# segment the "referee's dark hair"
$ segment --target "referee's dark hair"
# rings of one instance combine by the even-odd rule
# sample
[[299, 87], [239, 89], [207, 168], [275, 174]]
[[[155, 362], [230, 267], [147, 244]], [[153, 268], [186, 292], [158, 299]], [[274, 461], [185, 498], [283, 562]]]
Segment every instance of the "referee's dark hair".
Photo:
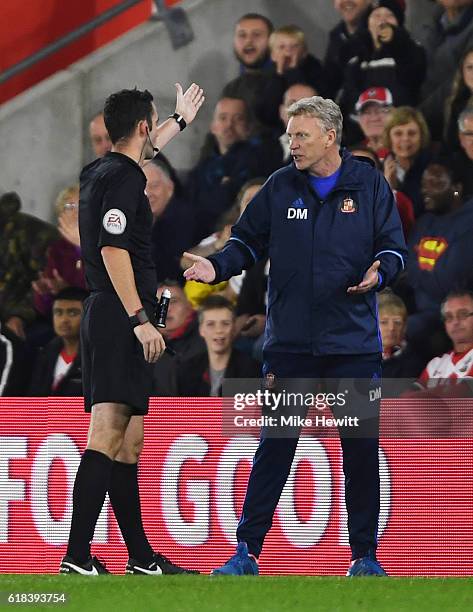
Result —
[[109, 96], [105, 102], [104, 111], [104, 121], [111, 140], [113, 144], [132, 135], [138, 123], [145, 119], [151, 131], [152, 125], [152, 105], [153, 97], [151, 93], [147, 90], [142, 91], [135, 88], [131, 90], [124, 89]]
[[54, 301], [60, 300], [73, 301], [78, 301], [82, 302], [89, 296], [89, 292], [83, 288], [71, 286], [72, 287], [67, 287], [58, 292], [54, 297]]

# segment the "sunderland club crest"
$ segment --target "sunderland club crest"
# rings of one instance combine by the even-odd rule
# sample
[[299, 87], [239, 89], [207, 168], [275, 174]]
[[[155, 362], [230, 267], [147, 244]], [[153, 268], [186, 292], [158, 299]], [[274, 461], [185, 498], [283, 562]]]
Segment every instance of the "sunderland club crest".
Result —
[[275, 388], [276, 382], [276, 377], [274, 373], [270, 372], [268, 372], [265, 377], [264, 384], [265, 389], [272, 390]]
[[356, 212], [357, 208], [356, 204], [352, 198], [348, 197], [347, 197], [343, 200], [341, 208], [341, 212], [346, 213], [352, 213]]

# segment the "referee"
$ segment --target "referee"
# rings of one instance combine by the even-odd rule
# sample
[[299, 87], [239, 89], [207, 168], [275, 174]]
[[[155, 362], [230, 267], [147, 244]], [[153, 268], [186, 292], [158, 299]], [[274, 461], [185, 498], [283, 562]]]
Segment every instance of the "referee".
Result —
[[[300, 100], [289, 107], [287, 131], [293, 163], [275, 172], [251, 201], [232, 231], [231, 238], [220, 252], [207, 258], [186, 254], [194, 263], [185, 273], [186, 279], [207, 282], [221, 282], [269, 256], [270, 266], [263, 370], [269, 386], [279, 379], [357, 379], [356, 389], [378, 390], [381, 371], [381, 348], [376, 309], [376, 291], [391, 283], [404, 265], [406, 251], [401, 224], [392, 192], [383, 176], [367, 162], [358, 160], [341, 148], [342, 116], [339, 107], [331, 100], [315, 96]], [[340, 427], [351, 560], [348, 575], [386, 575], [376, 556], [380, 499], [379, 488], [378, 435], [379, 404], [377, 394], [361, 393], [361, 399], [349, 397], [347, 403], [361, 422], [358, 430]], [[263, 428], [248, 484], [242, 515], [237, 530], [238, 550], [224, 565], [214, 570], [214, 574], [257, 574], [259, 556], [293, 460], [298, 436], [276, 437]]]
[[113, 145], [112, 151], [84, 168], [80, 178], [79, 222], [82, 254], [90, 297], [86, 300], [81, 328], [81, 346], [85, 411], [91, 413], [88, 443], [77, 472], [73, 493], [73, 512], [67, 553], [60, 565], [60, 572], [93, 575], [109, 573], [101, 562], [90, 554], [90, 544], [107, 491], [129, 554], [126, 573], [151, 575], [189, 573], [152, 549], [143, 529], [139, 496], [137, 463], [143, 444], [143, 417], [148, 411], [152, 364], [157, 361], [165, 349], [164, 339], [154, 325], [157, 286], [155, 269], [150, 256], [151, 242], [152, 214], [146, 192], [146, 178], [140, 167], [144, 160], [152, 157], [157, 147], [162, 148], [194, 119], [204, 100], [202, 89], [194, 83], [186, 91], [177, 83], [176, 112], [160, 125], [152, 95], [146, 90], [123, 90], [111, 95], [104, 105], [104, 120]]

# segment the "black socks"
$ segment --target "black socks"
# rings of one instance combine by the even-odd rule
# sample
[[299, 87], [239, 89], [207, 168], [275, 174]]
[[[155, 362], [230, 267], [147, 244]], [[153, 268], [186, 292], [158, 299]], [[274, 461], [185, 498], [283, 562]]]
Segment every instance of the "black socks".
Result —
[[109, 457], [98, 451], [87, 449], [83, 455], [76, 476], [73, 493], [73, 513], [67, 554], [80, 564], [84, 563], [90, 556], [90, 542], [93, 537], [96, 523], [104, 502], [106, 493], [109, 488], [113, 462]]
[[108, 491], [110, 500], [118, 523], [128, 550], [129, 557], [145, 563], [151, 562], [153, 558], [153, 550], [150, 545], [144, 531], [141, 514], [141, 509], [138, 484], [138, 463], [131, 464], [114, 461], [111, 473], [111, 479]]
[[80, 564], [85, 563], [90, 556], [90, 543], [93, 537], [97, 520], [101, 511], [107, 491], [130, 557], [145, 563], [151, 562], [153, 558], [153, 550], [148, 541], [143, 527], [138, 485], [138, 464], [129, 464], [111, 460], [108, 456], [98, 451], [87, 449], [83, 455], [76, 476], [73, 493], [73, 513], [67, 554]]

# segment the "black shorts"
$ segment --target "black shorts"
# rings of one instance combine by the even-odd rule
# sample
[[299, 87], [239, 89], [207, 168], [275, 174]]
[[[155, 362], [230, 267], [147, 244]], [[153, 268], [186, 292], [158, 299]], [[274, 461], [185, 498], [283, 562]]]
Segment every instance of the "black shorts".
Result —
[[81, 351], [83, 386], [86, 412], [90, 412], [92, 405], [105, 402], [125, 404], [130, 407], [133, 415], [145, 415], [148, 411], [148, 403], [152, 385], [152, 364], [145, 362], [142, 345], [136, 337], [120, 300], [116, 294], [101, 292], [92, 294], [85, 302], [81, 328]]

